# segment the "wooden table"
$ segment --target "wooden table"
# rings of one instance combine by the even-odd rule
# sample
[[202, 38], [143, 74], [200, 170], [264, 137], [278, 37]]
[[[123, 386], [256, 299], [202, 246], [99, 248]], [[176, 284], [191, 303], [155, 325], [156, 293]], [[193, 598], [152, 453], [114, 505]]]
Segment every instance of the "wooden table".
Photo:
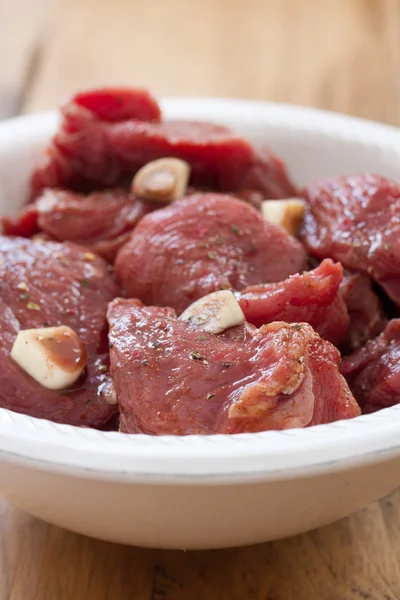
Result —
[[[147, 85], [157, 94], [230, 96], [293, 102], [351, 113], [400, 125], [400, 1], [394, 0], [146, 0], [0, 0], [0, 117], [49, 108], [78, 87], [117, 82]], [[182, 553], [129, 548], [91, 540], [40, 522], [3, 503], [0, 508], [0, 600], [354, 600], [358, 599], [397, 600], [400, 596], [400, 496], [398, 492], [346, 520], [299, 537], [255, 547], [222, 551]]]

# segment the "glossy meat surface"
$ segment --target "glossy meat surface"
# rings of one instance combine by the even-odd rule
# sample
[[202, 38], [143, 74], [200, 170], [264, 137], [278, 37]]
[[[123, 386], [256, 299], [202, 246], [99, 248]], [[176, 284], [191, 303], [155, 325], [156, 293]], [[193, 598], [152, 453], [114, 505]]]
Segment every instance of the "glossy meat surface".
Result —
[[304, 193], [309, 209], [306, 215], [302, 235], [303, 240], [311, 255], [320, 258], [330, 257], [340, 262], [348, 269], [366, 273], [384, 288], [389, 297], [400, 307], [400, 186], [387, 178], [377, 175], [356, 175], [336, 179], [306, 186]]
[[330, 343], [322, 341], [308, 324], [289, 324], [278, 322], [257, 329], [248, 324], [229, 330], [218, 336], [207, 334], [176, 318], [174, 311], [168, 308], [144, 307], [139, 301], [118, 299], [110, 303], [108, 311], [111, 371], [119, 402], [121, 432], [143, 432], [155, 435], [168, 434], [176, 435], [249, 432], [305, 426], [358, 416], [360, 410], [338, 370], [340, 355]]
[[[75, 245], [31, 241], [20, 238], [9, 238], [0, 236], [0, 325], [2, 333], [0, 344], [0, 406], [33, 416], [45, 418], [62, 423], [99, 427], [108, 421], [116, 411], [116, 406], [105, 403], [98, 394], [99, 386], [105, 382], [108, 375], [109, 359], [107, 349], [106, 311], [107, 303], [118, 294], [118, 289], [106, 264], [98, 257], [85, 258], [85, 250]], [[10, 352], [19, 329], [24, 329], [64, 325], [72, 328], [79, 336], [88, 354], [87, 372], [73, 387], [64, 391], [54, 391], [46, 389], [27, 375], [10, 357]]]
[[247, 321], [257, 326], [275, 321], [284, 321], [289, 323], [306, 322], [310, 324], [321, 337], [335, 344], [339, 344], [346, 334], [349, 324], [349, 318], [346, 306], [339, 293], [339, 289], [343, 276], [343, 270], [341, 265], [326, 258], [315, 270], [293, 275], [281, 282], [257, 285], [245, 289], [237, 297]]
[[153, 99], [143, 97], [143, 90], [125, 90], [119, 108], [115, 101], [115, 91], [110, 89], [110, 98], [107, 100], [107, 90], [88, 92], [73, 97], [62, 109], [62, 122], [47, 151], [47, 159], [35, 172], [32, 179], [32, 197], [36, 197], [45, 187], [61, 187], [81, 191], [86, 191], [119, 185], [130, 179], [138, 169], [146, 163], [160, 157], [173, 156], [186, 160], [192, 166], [192, 185], [220, 191], [258, 190], [267, 197], [278, 198], [295, 195], [296, 191], [289, 179], [283, 162], [266, 148], [256, 149], [247, 141], [225, 127], [204, 122], [178, 121], [157, 122]]
[[368, 342], [343, 361], [341, 369], [364, 412], [369, 413], [400, 403], [400, 319], [393, 319], [388, 324], [382, 334]]
[[259, 213], [248, 204], [231, 197], [218, 194], [198, 194], [176, 202], [166, 208], [145, 216], [135, 229], [129, 242], [120, 249], [115, 264], [116, 276], [128, 296], [138, 298], [145, 303], [172, 307], [179, 313], [195, 300], [213, 291], [232, 288], [239, 291], [251, 285], [272, 281], [279, 281], [304, 268], [306, 260], [304, 249], [298, 241], [283, 230], [264, 221]]

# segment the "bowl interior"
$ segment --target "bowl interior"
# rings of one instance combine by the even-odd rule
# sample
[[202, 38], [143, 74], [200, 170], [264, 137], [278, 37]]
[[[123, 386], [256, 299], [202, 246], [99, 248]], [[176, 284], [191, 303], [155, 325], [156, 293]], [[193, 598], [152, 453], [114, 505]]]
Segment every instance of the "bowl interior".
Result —
[[[8, 460], [33, 461], [42, 468], [85, 470], [86, 475], [101, 472], [109, 477], [179, 477], [181, 482], [186, 478], [192, 483], [194, 477], [253, 477], [264, 476], [278, 477], [289, 469], [313, 469], [317, 466], [338, 464], [346, 460], [370, 460], [382, 453], [398, 452], [400, 436], [399, 406], [375, 414], [303, 430], [222, 436], [155, 437], [101, 432], [58, 425], [0, 409], [0, 456], [7, 456]], [[360, 172], [377, 172], [399, 180], [400, 148], [400, 134], [396, 129], [379, 124], [304, 108], [256, 102], [204, 99], [170, 99], [162, 102], [165, 117], [205, 120], [227, 125], [251, 139], [269, 146], [284, 159], [293, 178], [300, 185], [316, 179]], [[15, 119], [0, 125], [0, 214], [15, 214], [26, 199], [30, 174], [43, 155], [43, 149], [57, 126], [58, 118], [54, 112]]]

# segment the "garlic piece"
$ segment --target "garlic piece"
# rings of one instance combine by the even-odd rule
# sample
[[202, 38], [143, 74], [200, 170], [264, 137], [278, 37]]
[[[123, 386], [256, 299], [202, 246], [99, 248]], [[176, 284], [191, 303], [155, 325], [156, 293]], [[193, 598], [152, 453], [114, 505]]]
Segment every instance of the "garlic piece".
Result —
[[237, 326], [245, 322], [245, 317], [242, 310], [233, 293], [228, 290], [222, 290], [210, 294], [199, 299], [189, 306], [179, 317], [180, 320], [188, 321], [191, 325], [215, 335], [220, 333], [227, 329]]
[[101, 384], [98, 391], [101, 398], [106, 402], [110, 404], [117, 404], [117, 397], [115, 388], [112, 380], [108, 379], [105, 383]]
[[48, 389], [59, 390], [67, 388], [75, 383], [85, 368], [87, 359], [85, 349], [77, 334], [70, 328], [66, 326], [22, 330], [18, 334], [11, 351], [11, 357], [23, 370], [44, 387]]
[[305, 207], [304, 201], [298, 198], [288, 198], [290, 199], [278, 200], [266, 200], [261, 203], [261, 210], [263, 219], [275, 225], [282, 227], [287, 230], [289, 234], [294, 235], [298, 233], [304, 217]]
[[134, 177], [132, 183], [132, 192], [141, 198], [162, 203], [168, 203], [184, 196], [186, 191], [190, 174], [190, 167], [188, 163], [182, 160], [175, 158], [161, 158], [148, 163], [139, 170]]

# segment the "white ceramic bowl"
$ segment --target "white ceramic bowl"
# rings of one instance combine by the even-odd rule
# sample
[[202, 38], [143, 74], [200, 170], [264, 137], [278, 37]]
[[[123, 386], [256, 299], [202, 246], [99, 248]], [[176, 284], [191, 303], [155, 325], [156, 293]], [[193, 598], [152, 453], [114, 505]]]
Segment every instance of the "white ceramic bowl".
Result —
[[[343, 517], [390, 492], [400, 484], [400, 405], [375, 414], [307, 429], [224, 436], [155, 437], [102, 432], [59, 425], [0, 409], [0, 492], [6, 499], [35, 516], [77, 532], [112, 541], [163, 548], [214, 548], [262, 542], [303, 532]], [[264, 103], [227, 100], [195, 99], [170, 99], [162, 103], [166, 116], [207, 120], [231, 126], [252, 139], [266, 142], [285, 159], [295, 180], [300, 183], [327, 176], [372, 171], [396, 178], [399, 174], [400, 154], [400, 131], [387, 126], [308, 109]], [[56, 114], [50, 113], [20, 118], [0, 124], [0, 211], [9, 213], [17, 210], [25, 196], [27, 178], [57, 122]]]

